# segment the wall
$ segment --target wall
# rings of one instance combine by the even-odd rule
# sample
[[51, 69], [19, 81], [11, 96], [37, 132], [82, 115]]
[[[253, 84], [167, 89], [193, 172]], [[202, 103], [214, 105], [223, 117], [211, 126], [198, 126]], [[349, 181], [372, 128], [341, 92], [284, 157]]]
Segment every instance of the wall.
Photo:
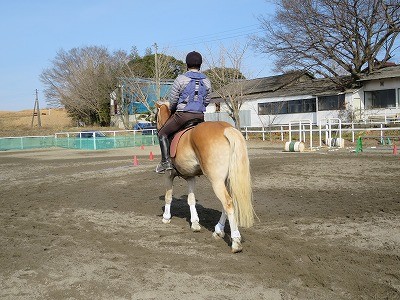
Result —
[[[369, 81], [363, 82], [363, 87], [359, 93], [361, 105], [363, 112], [363, 119], [373, 118], [379, 116], [385, 117], [390, 116], [400, 116], [400, 78], [385, 78], [385, 79]], [[396, 95], [396, 107], [391, 108], [369, 109], [365, 109], [364, 92], [366, 91], [383, 90], [387, 89], [395, 89]]]

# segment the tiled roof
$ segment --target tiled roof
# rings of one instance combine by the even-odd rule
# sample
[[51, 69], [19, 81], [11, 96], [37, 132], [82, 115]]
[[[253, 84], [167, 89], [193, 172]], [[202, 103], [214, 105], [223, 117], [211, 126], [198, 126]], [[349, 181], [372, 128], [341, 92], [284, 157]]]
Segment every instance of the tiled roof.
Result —
[[360, 80], [359, 81], [377, 80], [381, 79], [390, 78], [400, 77], [400, 65], [397, 65], [393, 66], [389, 66], [372, 72], [372, 73], [362, 76]]
[[[314, 78], [308, 73], [297, 71], [280, 75], [249, 80], [245, 80], [232, 83], [225, 87], [226, 92], [224, 94], [241, 94], [242, 100], [250, 100], [268, 98], [306, 95], [313, 96], [333, 95], [348, 92], [354, 92], [359, 88], [345, 89], [336, 83], [330, 78]], [[366, 81], [400, 77], [400, 64], [379, 69], [369, 74], [362, 75], [360, 82]], [[215, 91], [212, 95], [212, 102], [219, 102], [222, 100]], [[347, 79], [350, 77], [342, 77], [342, 79]]]
[[[292, 96], [309, 95], [314, 96], [331, 95], [343, 93], [344, 89], [337, 84], [330, 78], [313, 78], [308, 74], [296, 72], [292, 72], [292, 73], [281, 75], [242, 81], [234, 84], [237, 90], [239, 86], [244, 100], [252, 100], [257, 99], [279, 97]], [[213, 102], [219, 102], [221, 100], [215, 92], [212, 101]], [[231, 85], [233, 89], [233, 84], [231, 84]]]

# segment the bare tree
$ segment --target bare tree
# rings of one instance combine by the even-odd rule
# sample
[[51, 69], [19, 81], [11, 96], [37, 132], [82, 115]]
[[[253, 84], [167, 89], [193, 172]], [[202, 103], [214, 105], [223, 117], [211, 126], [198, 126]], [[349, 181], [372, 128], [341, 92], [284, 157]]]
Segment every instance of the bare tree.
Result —
[[254, 38], [255, 46], [262, 52], [270, 54], [276, 57], [276, 70], [281, 72], [290, 69], [306, 69], [325, 77], [329, 77], [350, 74], [353, 81], [358, 79], [363, 71], [369, 72], [381, 67], [391, 59], [396, 48], [395, 43], [400, 31], [400, 7], [399, 0], [307, 0], [303, 1], [293, 0], [276, 0], [276, 14], [273, 18], [263, 16], [259, 18], [261, 25], [265, 32], [264, 36]]
[[[134, 104], [140, 104], [144, 106], [147, 111], [148, 119], [155, 120], [154, 109], [154, 102], [150, 97], [156, 98], [155, 101], [160, 100], [161, 86], [176, 77], [183, 69], [184, 63], [175, 59], [173, 56], [166, 55], [164, 50], [160, 54], [155, 43], [155, 54], [147, 54], [143, 58], [135, 54], [135, 59], [126, 64], [120, 77], [118, 78], [120, 91], [117, 99], [117, 103], [120, 108], [120, 115], [121, 119], [126, 129], [130, 126], [128, 118], [128, 111], [131, 106], [133, 114], [136, 114]], [[150, 50], [146, 50], [146, 54], [150, 52]]]
[[212, 83], [214, 92], [222, 99], [227, 108], [228, 115], [231, 117], [234, 122], [236, 128], [240, 130], [241, 125], [239, 112], [243, 102], [243, 86], [245, 78], [241, 72], [242, 64], [244, 56], [249, 45], [240, 46], [236, 45], [232, 49], [228, 49], [223, 46], [220, 47], [219, 55], [216, 59], [212, 54], [211, 50], [209, 48], [209, 58], [206, 62], [207, 68], [210, 68], [203, 72], [209, 77]]
[[103, 125], [108, 125], [110, 118], [110, 93], [114, 90], [117, 85], [117, 75], [126, 62], [127, 56], [122, 50], [111, 55], [105, 47], [90, 46], [82, 48], [74, 48], [69, 51], [60, 50], [52, 62], [53, 66], [44, 70], [40, 76], [41, 81], [46, 85], [45, 92], [47, 103], [53, 106], [64, 106], [73, 117], [77, 119], [82, 119], [86, 122], [93, 123], [97, 122]]

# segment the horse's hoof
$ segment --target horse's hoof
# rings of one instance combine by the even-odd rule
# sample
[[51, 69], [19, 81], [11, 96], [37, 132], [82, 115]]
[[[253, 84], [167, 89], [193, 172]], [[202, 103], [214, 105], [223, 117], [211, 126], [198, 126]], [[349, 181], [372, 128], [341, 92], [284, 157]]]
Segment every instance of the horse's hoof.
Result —
[[198, 222], [193, 222], [191, 226], [192, 231], [195, 232], [199, 232], [201, 229], [201, 227]]
[[218, 233], [214, 231], [212, 235], [215, 240], [219, 240], [224, 238], [225, 234], [226, 233], [222, 232]]
[[171, 219], [167, 219], [163, 218], [162, 221], [164, 224], [169, 224], [171, 221]]
[[233, 238], [232, 241], [232, 249], [231, 247], [232, 253], [236, 253], [241, 252], [243, 248], [241, 244], [241, 242], [239, 238]]

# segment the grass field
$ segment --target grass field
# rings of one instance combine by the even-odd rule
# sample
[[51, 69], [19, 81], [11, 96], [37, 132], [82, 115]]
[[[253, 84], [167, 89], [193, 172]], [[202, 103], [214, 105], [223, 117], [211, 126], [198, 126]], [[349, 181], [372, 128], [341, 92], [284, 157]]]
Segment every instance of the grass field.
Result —
[[98, 127], [87, 127], [89, 128], [76, 127], [75, 123], [68, 115], [65, 109], [43, 109], [40, 116], [41, 122], [41, 127], [38, 126], [38, 117], [34, 116], [32, 127], [32, 122], [33, 110], [13, 111], [0, 111], [0, 136], [4, 137], [17, 136], [37, 136], [52, 135], [57, 132], [68, 131], [78, 131], [92, 129], [98, 129]]

